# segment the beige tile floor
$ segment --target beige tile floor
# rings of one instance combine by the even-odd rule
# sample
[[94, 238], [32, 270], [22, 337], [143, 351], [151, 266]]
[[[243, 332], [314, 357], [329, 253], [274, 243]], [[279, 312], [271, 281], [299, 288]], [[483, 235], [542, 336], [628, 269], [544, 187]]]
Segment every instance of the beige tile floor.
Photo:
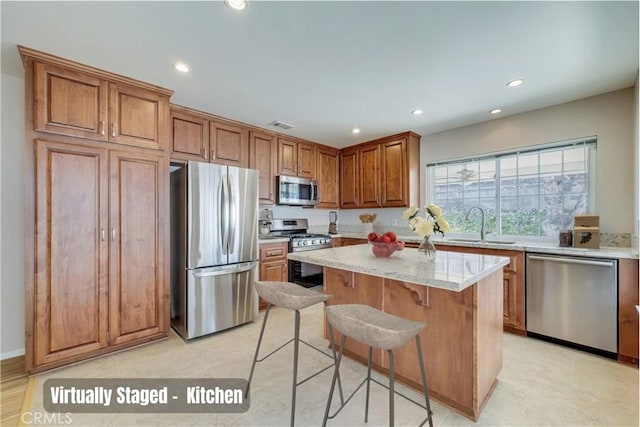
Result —
[[[505, 334], [504, 345], [504, 365], [499, 377], [499, 381], [476, 426], [638, 426], [638, 370], [611, 360], [533, 339]], [[167, 340], [38, 375], [34, 394], [30, 406], [30, 411], [42, 411], [42, 385], [47, 378], [106, 378], [206, 377], [215, 378], [247, 377], [264, 312], [256, 322], [187, 343], [174, 334]], [[284, 426], [289, 424], [289, 412], [292, 347], [289, 347], [258, 365], [252, 386], [251, 407], [247, 413], [238, 414], [72, 414], [72, 425], [79, 426], [184, 426], [191, 425], [214, 426]], [[296, 424], [302, 426], [319, 426], [321, 422], [331, 377], [327, 371], [298, 388]], [[364, 393], [359, 393], [329, 426], [387, 426], [387, 390], [373, 384], [371, 410], [368, 424], [363, 423]], [[274, 349], [293, 335], [293, 312], [275, 308], [270, 315], [263, 346], [265, 350]], [[322, 337], [322, 304], [302, 310], [302, 338], [324, 348], [327, 344]], [[400, 398], [396, 398], [396, 425], [418, 425], [425, 412]], [[435, 426], [452, 426], [475, 425], [471, 421], [432, 401]], [[305, 346], [300, 346], [300, 376], [314, 372], [315, 367], [325, 365], [328, 359]], [[345, 390], [353, 390], [367, 370], [346, 358], [341, 369]], [[409, 395], [419, 400], [418, 394], [400, 387]]]

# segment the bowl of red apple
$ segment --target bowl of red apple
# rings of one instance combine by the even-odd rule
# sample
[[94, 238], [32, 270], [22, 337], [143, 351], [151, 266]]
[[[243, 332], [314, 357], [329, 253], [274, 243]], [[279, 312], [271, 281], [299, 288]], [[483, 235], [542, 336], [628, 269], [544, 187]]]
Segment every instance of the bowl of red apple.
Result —
[[373, 255], [379, 258], [387, 258], [392, 256], [403, 249], [404, 249], [404, 242], [397, 240], [397, 235], [393, 232], [389, 231], [382, 234], [378, 234], [374, 232], [368, 234], [368, 243]]

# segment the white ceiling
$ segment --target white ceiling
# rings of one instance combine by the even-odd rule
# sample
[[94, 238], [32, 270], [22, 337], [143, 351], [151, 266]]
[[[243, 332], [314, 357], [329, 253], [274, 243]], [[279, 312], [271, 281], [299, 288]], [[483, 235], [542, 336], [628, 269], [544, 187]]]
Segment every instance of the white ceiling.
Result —
[[[277, 119], [297, 126], [285, 133], [329, 145], [340, 147], [411, 129], [423, 135], [496, 118], [487, 113], [496, 106], [503, 109], [502, 117], [632, 86], [638, 71], [638, 2], [281, 2], [251, 1], [247, 10], [236, 12], [220, 2], [1, 2], [2, 73], [23, 76], [16, 43], [175, 90], [172, 102], [262, 127]], [[189, 75], [178, 74], [171, 65], [180, 60], [193, 67]], [[525, 84], [517, 88], [506, 88], [507, 80], [525, 78]], [[420, 117], [409, 114], [416, 107], [425, 111]], [[349, 132], [355, 125], [363, 130], [357, 137]]]

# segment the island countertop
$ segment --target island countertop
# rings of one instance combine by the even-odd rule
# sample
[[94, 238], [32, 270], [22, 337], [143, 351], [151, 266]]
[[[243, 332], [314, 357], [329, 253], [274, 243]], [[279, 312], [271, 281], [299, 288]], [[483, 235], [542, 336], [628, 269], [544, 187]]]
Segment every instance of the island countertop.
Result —
[[461, 291], [493, 273], [509, 263], [510, 258], [476, 254], [442, 251], [438, 251], [435, 262], [428, 262], [422, 259], [423, 255], [414, 248], [406, 248], [389, 258], [375, 258], [367, 244], [301, 252], [289, 253], [288, 258], [292, 260], [334, 268], [352, 271], [385, 278], [454, 291]]

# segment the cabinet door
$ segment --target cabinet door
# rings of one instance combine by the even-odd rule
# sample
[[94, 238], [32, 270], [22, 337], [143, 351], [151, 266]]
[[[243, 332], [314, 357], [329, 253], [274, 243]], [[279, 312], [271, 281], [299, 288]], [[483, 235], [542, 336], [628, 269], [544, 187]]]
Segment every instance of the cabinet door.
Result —
[[297, 167], [298, 157], [297, 142], [283, 138], [278, 138], [278, 173], [284, 175], [297, 176]]
[[106, 229], [108, 225], [108, 175], [107, 152], [99, 149], [36, 140], [35, 172], [36, 206], [35, 252], [36, 262], [33, 341], [35, 366], [71, 358], [107, 347], [108, 291], [108, 242], [106, 238]]
[[171, 159], [185, 160], [208, 161], [209, 145], [209, 122], [206, 118], [175, 111], [171, 111], [172, 136], [171, 145]]
[[259, 132], [250, 131], [250, 160], [249, 167], [253, 169], [257, 169], [259, 173], [258, 190], [259, 204], [272, 205], [275, 203], [275, 185], [277, 148], [274, 136]]
[[358, 150], [358, 157], [359, 163], [358, 167], [359, 175], [359, 207], [380, 207], [380, 187], [379, 183], [380, 169], [380, 147], [376, 143], [375, 145], [360, 147]]
[[338, 150], [334, 150], [327, 147], [318, 147], [316, 154], [317, 162], [318, 192], [318, 208], [339, 208], [339, 189], [338, 185], [339, 179], [339, 163]]
[[381, 162], [381, 177], [380, 181], [381, 187], [381, 203], [383, 207], [399, 207], [408, 206], [408, 176], [406, 160], [406, 141], [404, 138], [398, 140], [387, 142], [380, 145]]
[[35, 130], [105, 141], [107, 140], [108, 82], [64, 68], [42, 63], [35, 63], [34, 74]]
[[165, 149], [169, 116], [169, 106], [168, 97], [143, 89], [123, 84], [109, 83], [109, 101], [110, 105], [109, 112], [110, 121], [108, 130], [109, 138], [111, 142], [156, 149]]
[[357, 156], [357, 149], [346, 149], [341, 152], [340, 157], [340, 208], [355, 208], [359, 206], [358, 201], [358, 186], [359, 178]]
[[247, 129], [234, 125], [225, 123], [210, 121], [210, 136], [211, 162], [214, 163], [240, 167], [245, 168], [249, 165], [248, 153], [249, 149], [248, 134]]
[[167, 332], [169, 315], [167, 302], [168, 296], [168, 285], [166, 271], [168, 209], [166, 195], [168, 191], [168, 165], [162, 156], [148, 153], [113, 151], [110, 155], [111, 181], [110, 192], [110, 241], [110, 332], [111, 344], [120, 344]]
[[316, 178], [316, 155], [315, 148], [312, 144], [298, 143], [297, 152], [298, 166], [297, 173], [299, 177], [302, 177], [314, 179]]

